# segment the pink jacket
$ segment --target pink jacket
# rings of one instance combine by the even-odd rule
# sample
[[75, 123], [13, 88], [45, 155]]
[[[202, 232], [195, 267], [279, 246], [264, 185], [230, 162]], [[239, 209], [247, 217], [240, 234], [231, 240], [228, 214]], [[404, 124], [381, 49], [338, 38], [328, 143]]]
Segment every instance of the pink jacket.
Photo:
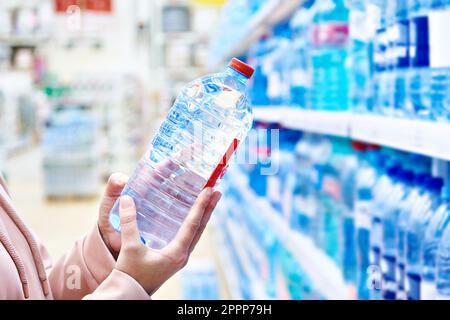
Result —
[[114, 269], [115, 261], [102, 239], [97, 226], [85, 237], [75, 243], [72, 249], [52, 266], [48, 253], [44, 247], [39, 243], [16, 212], [10, 198], [4, 181], [0, 173], [0, 299], [146, 299], [150, 298], [142, 287], [133, 278], [122, 272]]

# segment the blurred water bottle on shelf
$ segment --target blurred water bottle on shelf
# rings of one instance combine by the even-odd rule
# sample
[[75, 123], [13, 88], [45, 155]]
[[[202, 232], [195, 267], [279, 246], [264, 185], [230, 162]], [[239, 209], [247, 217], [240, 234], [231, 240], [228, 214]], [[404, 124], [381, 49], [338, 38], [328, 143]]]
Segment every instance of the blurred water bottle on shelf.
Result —
[[294, 171], [290, 178], [290, 188], [292, 196], [291, 203], [291, 213], [290, 222], [292, 227], [299, 230], [300, 232], [309, 237], [313, 237], [313, 224], [317, 209], [316, 202], [316, 192], [317, 190], [314, 177], [313, 164], [311, 158], [311, 150], [313, 147], [310, 137], [306, 135], [297, 143], [295, 150], [295, 156]]
[[386, 82], [382, 84], [382, 108], [383, 114], [391, 117], [395, 115], [394, 102], [396, 74], [396, 47], [398, 40], [398, 36], [396, 30], [396, 16], [395, 7], [396, 1], [384, 0], [384, 7], [382, 11], [383, 17], [383, 23], [382, 28], [384, 29], [386, 40], [385, 65], [384, 74], [384, 78]]
[[444, 186], [441, 197], [442, 203], [431, 218], [431, 219], [425, 232], [422, 256], [422, 271], [421, 294], [421, 300], [432, 300], [437, 298], [436, 281], [436, 273], [437, 255], [438, 247], [445, 229], [450, 222], [450, 189]]
[[447, 32], [450, 28], [450, 0], [432, 0], [431, 4], [432, 8], [430, 14], [429, 20], [430, 48], [430, 65], [431, 69], [430, 84], [430, 91], [431, 107], [435, 118], [439, 121], [446, 122], [450, 122], [450, 41]]
[[382, 246], [381, 250], [382, 254], [381, 263], [381, 267], [383, 276], [382, 281], [382, 298], [385, 300], [395, 300], [397, 291], [397, 251], [398, 247], [397, 240], [397, 231], [399, 211], [403, 204], [408, 198], [413, 184], [414, 176], [413, 172], [408, 170], [400, 170], [391, 178], [394, 182], [393, 188], [386, 201], [385, 211], [381, 214], [382, 234]]
[[369, 299], [369, 289], [367, 285], [368, 277], [367, 271], [370, 264], [369, 256], [370, 248], [371, 211], [372, 213], [373, 195], [372, 191], [376, 180], [376, 169], [369, 164], [366, 153], [368, 147], [362, 143], [353, 142], [353, 149], [358, 158], [357, 161], [357, 167], [355, 172], [354, 195], [354, 201], [353, 210], [355, 230], [356, 252], [356, 262], [357, 290], [358, 298], [364, 300]]
[[447, 224], [438, 248], [437, 257], [436, 287], [437, 291], [437, 299], [450, 299], [450, 224]]
[[348, 24], [348, 10], [344, 0], [325, 0], [316, 2], [313, 20], [313, 43], [311, 52], [313, 73], [312, 78], [312, 108], [317, 110], [340, 111], [348, 109], [348, 81], [346, 65], [347, 57], [347, 48], [349, 31]]
[[428, 178], [426, 182], [426, 190], [421, 197], [421, 201], [413, 208], [409, 217], [406, 232], [406, 268], [407, 274], [406, 289], [408, 300], [420, 300], [422, 297], [421, 283], [422, 279], [422, 259], [425, 231], [432, 217], [440, 203], [440, 195], [443, 184], [442, 178]]
[[[246, 92], [246, 84], [254, 71], [251, 67], [236, 59], [232, 59], [225, 72], [206, 76], [193, 81], [184, 87], [152, 141], [148, 150], [142, 158], [121, 195], [129, 195], [134, 199], [137, 211], [137, 219], [142, 241], [151, 248], [162, 248], [172, 240], [200, 192], [204, 187], [213, 187], [221, 178], [231, 157], [238, 145], [246, 136], [252, 125], [252, 113]], [[119, 202], [118, 200], [111, 211], [110, 221], [115, 230], [120, 230], [119, 215]]]
[[268, 106], [270, 103], [268, 95], [268, 72], [267, 65], [264, 64], [264, 58], [271, 53], [270, 52], [274, 50], [274, 42], [269, 40], [268, 35], [262, 35], [255, 45], [251, 47], [248, 60], [251, 65], [254, 66], [254, 73], [249, 90], [249, 93], [251, 97], [252, 103], [255, 106]]
[[407, 109], [414, 110], [415, 116], [423, 120], [433, 120], [433, 114], [431, 109], [430, 90], [430, 53], [429, 28], [429, 12], [431, 5], [431, 0], [410, 0], [410, 65], [411, 69], [409, 77], [409, 103], [411, 104]]
[[407, 90], [407, 82], [410, 62], [409, 51], [409, 39], [410, 35], [409, 28], [408, 5], [408, 0], [394, 0], [394, 19], [391, 31], [392, 35], [393, 43], [394, 75], [394, 84], [392, 87], [394, 91], [393, 96], [393, 116], [402, 117], [411, 117], [414, 115], [407, 110], [407, 99], [408, 95]]
[[338, 143], [340, 147], [338, 156], [336, 158], [336, 167], [340, 169], [339, 178], [341, 186], [342, 216], [342, 228], [340, 233], [342, 246], [342, 266], [344, 278], [348, 284], [356, 287], [357, 281], [357, 250], [355, 233], [356, 227], [354, 216], [355, 186], [356, 173], [358, 165], [357, 157], [355, 155], [348, 140], [338, 140], [334, 143]]
[[413, 185], [407, 197], [403, 202], [399, 204], [399, 211], [397, 221], [398, 221], [397, 228], [397, 250], [396, 263], [397, 267], [396, 276], [397, 287], [396, 300], [407, 300], [406, 285], [406, 232], [409, 218], [413, 209], [420, 204], [422, 194], [425, 192], [425, 182], [429, 177], [429, 175], [425, 173], [419, 173], [414, 176]]
[[372, 90], [371, 86], [372, 68], [371, 54], [372, 48], [373, 28], [370, 27], [371, 18], [368, 13], [366, 1], [362, 0], [352, 0], [348, 2], [350, 11], [349, 16], [349, 35], [350, 39], [349, 50], [348, 68], [350, 85], [349, 92], [349, 106], [352, 112], [361, 113], [370, 112], [373, 107]]
[[271, 163], [278, 163], [278, 169], [276, 173], [268, 176], [267, 179], [267, 197], [269, 201], [276, 210], [278, 212], [287, 215], [286, 209], [285, 198], [291, 196], [287, 193], [291, 191], [287, 187], [287, 181], [295, 162], [294, 151], [296, 143], [298, 140], [301, 133], [299, 131], [284, 129], [279, 131], [279, 138], [280, 140], [278, 148], [274, 148], [271, 153]]
[[289, 56], [288, 55], [290, 70], [290, 77], [289, 81], [290, 85], [290, 98], [289, 105], [293, 107], [298, 107], [306, 109], [310, 109], [311, 73], [311, 62], [310, 56], [312, 32], [311, 25], [314, 7], [311, 7], [314, 1], [307, 1], [304, 5], [298, 9], [291, 20], [292, 37], [291, 52]]
[[373, 106], [375, 114], [383, 114], [382, 103], [382, 96], [384, 76], [387, 44], [386, 39], [386, 31], [384, 28], [383, 6], [384, 4], [383, 0], [371, 0], [366, 3], [368, 16], [372, 17], [372, 23], [369, 27], [371, 32], [374, 33], [373, 40], [373, 51], [372, 55], [373, 65], [373, 79], [372, 83], [373, 87], [372, 89], [373, 95]]
[[[374, 200], [372, 208], [371, 220], [370, 243], [370, 263], [373, 268], [376, 268], [376, 272], [382, 273], [381, 265], [382, 257], [382, 253], [381, 251], [383, 243], [382, 216], [386, 209], [387, 204], [387, 200], [394, 188], [394, 184], [393, 177], [396, 176], [401, 167], [394, 165], [393, 166], [389, 166], [385, 173], [379, 178], [374, 187]], [[382, 298], [381, 293], [381, 287], [380, 283], [376, 283], [370, 292], [370, 300], [379, 300]]]
[[288, 20], [280, 23], [273, 28], [273, 36], [270, 40], [274, 49], [271, 54], [266, 56], [263, 61], [264, 67], [267, 71], [267, 95], [269, 99], [269, 104], [273, 106], [286, 105], [289, 103], [290, 90], [289, 83], [290, 72], [288, 56], [291, 54], [290, 50], [289, 40], [291, 36], [291, 32]]

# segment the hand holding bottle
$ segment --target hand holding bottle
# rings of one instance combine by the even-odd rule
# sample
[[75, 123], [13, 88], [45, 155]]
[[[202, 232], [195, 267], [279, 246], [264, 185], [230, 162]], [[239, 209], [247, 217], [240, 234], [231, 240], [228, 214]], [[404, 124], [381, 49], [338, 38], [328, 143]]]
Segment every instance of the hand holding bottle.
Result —
[[137, 225], [136, 212], [136, 208], [133, 199], [129, 196], [125, 195], [120, 198], [120, 204], [119, 208], [121, 233], [121, 247], [116, 266], [118, 270], [126, 273], [135, 279], [151, 295], [167, 280], [178, 271], [185, 266], [192, 251], [198, 242], [210, 218], [213, 211], [221, 196], [220, 192], [215, 192], [210, 188], [206, 188], [200, 194], [174, 239], [168, 245], [161, 249], [153, 249], [146, 246], [141, 242], [140, 236]]

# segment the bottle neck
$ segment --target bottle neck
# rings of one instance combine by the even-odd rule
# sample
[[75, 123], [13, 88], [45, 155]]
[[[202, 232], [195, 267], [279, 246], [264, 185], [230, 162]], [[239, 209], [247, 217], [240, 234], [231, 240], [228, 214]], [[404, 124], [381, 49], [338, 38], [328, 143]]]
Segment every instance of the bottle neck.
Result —
[[228, 66], [225, 71], [226, 74], [236, 79], [240, 82], [244, 84], [246, 84], [247, 83], [249, 78], [244, 75], [231, 67]]

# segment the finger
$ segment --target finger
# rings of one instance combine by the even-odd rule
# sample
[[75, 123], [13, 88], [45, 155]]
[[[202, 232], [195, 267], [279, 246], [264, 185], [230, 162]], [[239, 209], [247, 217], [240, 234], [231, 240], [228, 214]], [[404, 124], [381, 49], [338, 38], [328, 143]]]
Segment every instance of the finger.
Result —
[[201, 223], [202, 219], [210, 201], [212, 196], [212, 188], [205, 188], [200, 194], [198, 198], [194, 204], [185, 220], [182, 224], [175, 237], [168, 245], [170, 251], [172, 248], [180, 253], [180, 251], [187, 253]]
[[133, 199], [129, 196], [125, 195], [120, 198], [119, 214], [120, 216], [121, 238], [123, 245], [133, 245], [140, 244], [140, 236], [137, 225], [136, 214], [136, 210], [135, 205]]
[[222, 195], [220, 192], [217, 191], [212, 194], [211, 200], [206, 209], [200, 226], [190, 246], [189, 252], [192, 252], [202, 235], [211, 217], [214, 210]]
[[128, 181], [128, 176], [124, 174], [120, 173], [114, 173], [109, 177], [105, 191], [104, 196], [110, 198], [110, 197], [117, 198], [120, 194]]

